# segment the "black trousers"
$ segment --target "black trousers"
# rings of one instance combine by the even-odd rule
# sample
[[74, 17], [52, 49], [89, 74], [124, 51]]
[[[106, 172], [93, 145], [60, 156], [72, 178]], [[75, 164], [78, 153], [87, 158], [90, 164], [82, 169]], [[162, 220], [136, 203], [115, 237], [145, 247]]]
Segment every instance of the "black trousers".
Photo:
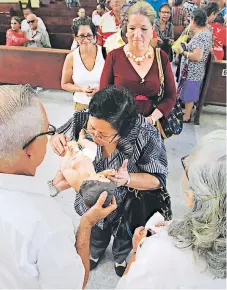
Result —
[[[90, 249], [90, 253], [93, 259], [97, 259], [101, 257], [104, 253], [109, 244], [111, 237], [116, 230], [119, 225], [119, 220], [122, 213], [124, 209], [124, 205], [122, 205], [119, 213], [113, 221], [109, 224], [107, 228], [101, 229], [97, 226], [94, 226], [91, 233]], [[148, 206], [151, 213], [151, 216], [157, 212], [159, 212], [164, 216], [165, 220], [170, 220], [172, 216], [171, 205], [170, 198], [168, 193], [159, 193], [161, 194], [156, 194], [149, 196], [145, 206]], [[114, 261], [118, 263], [122, 263], [128, 256], [132, 249], [132, 238], [125, 231], [125, 234], [118, 236], [114, 237], [113, 245], [112, 250]], [[140, 224], [140, 219], [136, 213], [134, 216], [136, 220], [136, 226], [143, 226], [146, 224]]]
[[[119, 218], [109, 224], [107, 228], [101, 229], [97, 226], [95, 225], [92, 229], [91, 236], [90, 249], [90, 253], [92, 257], [92, 258], [96, 259], [101, 257], [105, 252], [110, 242], [111, 237], [113, 233], [116, 229], [119, 223]], [[116, 237], [114, 237], [114, 239], [112, 247], [112, 251], [114, 259], [115, 262], [119, 263], [123, 263], [131, 251], [132, 249], [132, 240], [129, 236], [125, 235], [126, 236], [120, 239]]]

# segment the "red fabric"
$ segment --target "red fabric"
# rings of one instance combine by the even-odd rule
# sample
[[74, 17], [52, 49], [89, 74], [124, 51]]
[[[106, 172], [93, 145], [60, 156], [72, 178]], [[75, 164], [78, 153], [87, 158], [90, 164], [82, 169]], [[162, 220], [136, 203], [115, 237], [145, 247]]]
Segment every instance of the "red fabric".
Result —
[[9, 29], [8, 31], [7, 29], [6, 36], [6, 46], [21, 46], [25, 43], [29, 41], [28, 40], [25, 36], [25, 32], [23, 31], [19, 33], [16, 32], [11, 29]]
[[[158, 66], [156, 56], [154, 60], [151, 68], [145, 78], [145, 82], [141, 84], [141, 79], [127, 58], [124, 52], [123, 47], [121, 47], [110, 52], [107, 57], [101, 77], [100, 84], [100, 88], [104, 88], [108, 85], [114, 85], [127, 88], [132, 93], [134, 97], [138, 95], [146, 96], [151, 99], [156, 97], [160, 89], [160, 84], [158, 70]], [[157, 107], [162, 113], [166, 117], [175, 105], [176, 99], [176, 89], [174, 77], [168, 57], [165, 52], [161, 51], [161, 56], [164, 75], [165, 80], [164, 85], [164, 99]]]
[[224, 57], [224, 50], [223, 46], [226, 46], [226, 27], [222, 25], [219, 23], [212, 23], [209, 25], [213, 28], [214, 44], [213, 52], [214, 54], [216, 59], [218, 60], [222, 60]]
[[155, 30], [153, 30], [153, 38], [158, 38], [157, 34]]
[[114, 18], [115, 23], [115, 27], [116, 27], [115, 31], [108, 32], [107, 30], [108, 26], [108, 21], [110, 21], [110, 19], [108, 18], [104, 19], [106, 20], [106, 24], [105, 21], [102, 26], [105, 26], [103, 27], [99, 26], [97, 32], [97, 42], [100, 46], [104, 46], [106, 39], [110, 36], [114, 34], [117, 30], [120, 24], [116, 17], [115, 16], [112, 10], [109, 12], [109, 16], [112, 18]]

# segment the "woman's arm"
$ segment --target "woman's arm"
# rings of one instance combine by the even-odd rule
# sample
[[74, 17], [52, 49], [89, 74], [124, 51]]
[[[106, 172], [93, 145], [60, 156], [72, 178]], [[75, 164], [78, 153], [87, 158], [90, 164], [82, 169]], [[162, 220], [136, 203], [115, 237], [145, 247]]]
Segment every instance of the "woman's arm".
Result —
[[85, 92], [84, 88], [80, 87], [77, 86], [73, 84], [72, 76], [73, 74], [73, 53], [71, 53], [67, 55], [64, 63], [62, 71], [61, 86], [63, 90], [74, 93], [75, 92]]
[[201, 61], [201, 60], [203, 56], [203, 49], [199, 48], [196, 48], [191, 52], [184, 51], [183, 54], [185, 56], [191, 61], [197, 62]]
[[102, 73], [100, 81], [100, 89], [104, 88], [109, 85], [113, 85], [114, 83], [114, 79], [113, 64], [114, 66], [113, 57], [113, 51], [111, 51], [107, 56], [104, 67]]
[[14, 45], [12, 46], [21, 46], [26, 43], [29, 42], [29, 39], [25, 37], [18, 37], [14, 35], [12, 31], [8, 30], [6, 35], [7, 41], [7, 43], [11, 42], [10, 43]]

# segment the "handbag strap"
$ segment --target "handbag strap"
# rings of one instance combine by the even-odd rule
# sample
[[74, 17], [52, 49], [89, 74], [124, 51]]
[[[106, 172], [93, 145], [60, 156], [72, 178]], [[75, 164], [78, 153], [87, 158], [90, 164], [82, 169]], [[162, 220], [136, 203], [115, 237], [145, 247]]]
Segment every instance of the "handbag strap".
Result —
[[164, 83], [164, 76], [162, 64], [161, 57], [160, 48], [156, 48], [156, 56], [158, 67], [159, 72], [159, 76], [160, 84], [163, 85]]

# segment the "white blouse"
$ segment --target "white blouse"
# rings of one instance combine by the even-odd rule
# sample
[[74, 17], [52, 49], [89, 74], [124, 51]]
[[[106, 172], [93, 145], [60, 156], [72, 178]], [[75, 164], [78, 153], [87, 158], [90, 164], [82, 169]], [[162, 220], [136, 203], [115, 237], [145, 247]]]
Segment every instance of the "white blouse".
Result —
[[116, 288], [119, 289], [226, 289], [226, 279], [215, 279], [206, 267], [205, 262], [197, 259], [195, 255], [190, 248], [184, 249], [179, 249], [174, 244], [174, 239], [168, 235], [167, 228], [163, 227], [158, 233], [146, 239], [138, 249], [136, 257], [136, 261], [132, 263], [128, 274], [122, 277], [119, 281]]
[[[99, 87], [100, 79], [104, 64], [105, 61], [102, 52], [102, 47], [100, 46], [96, 46], [98, 47], [97, 52], [97, 54], [94, 67], [93, 67], [92, 71], [87, 70], [87, 69], [84, 65], [80, 55], [80, 52], [79, 47], [73, 51], [73, 74], [72, 78], [75, 85], [81, 87]], [[92, 97], [87, 96], [85, 93], [81, 92], [76, 92], [75, 91], [73, 100], [79, 103], [88, 105]]]

